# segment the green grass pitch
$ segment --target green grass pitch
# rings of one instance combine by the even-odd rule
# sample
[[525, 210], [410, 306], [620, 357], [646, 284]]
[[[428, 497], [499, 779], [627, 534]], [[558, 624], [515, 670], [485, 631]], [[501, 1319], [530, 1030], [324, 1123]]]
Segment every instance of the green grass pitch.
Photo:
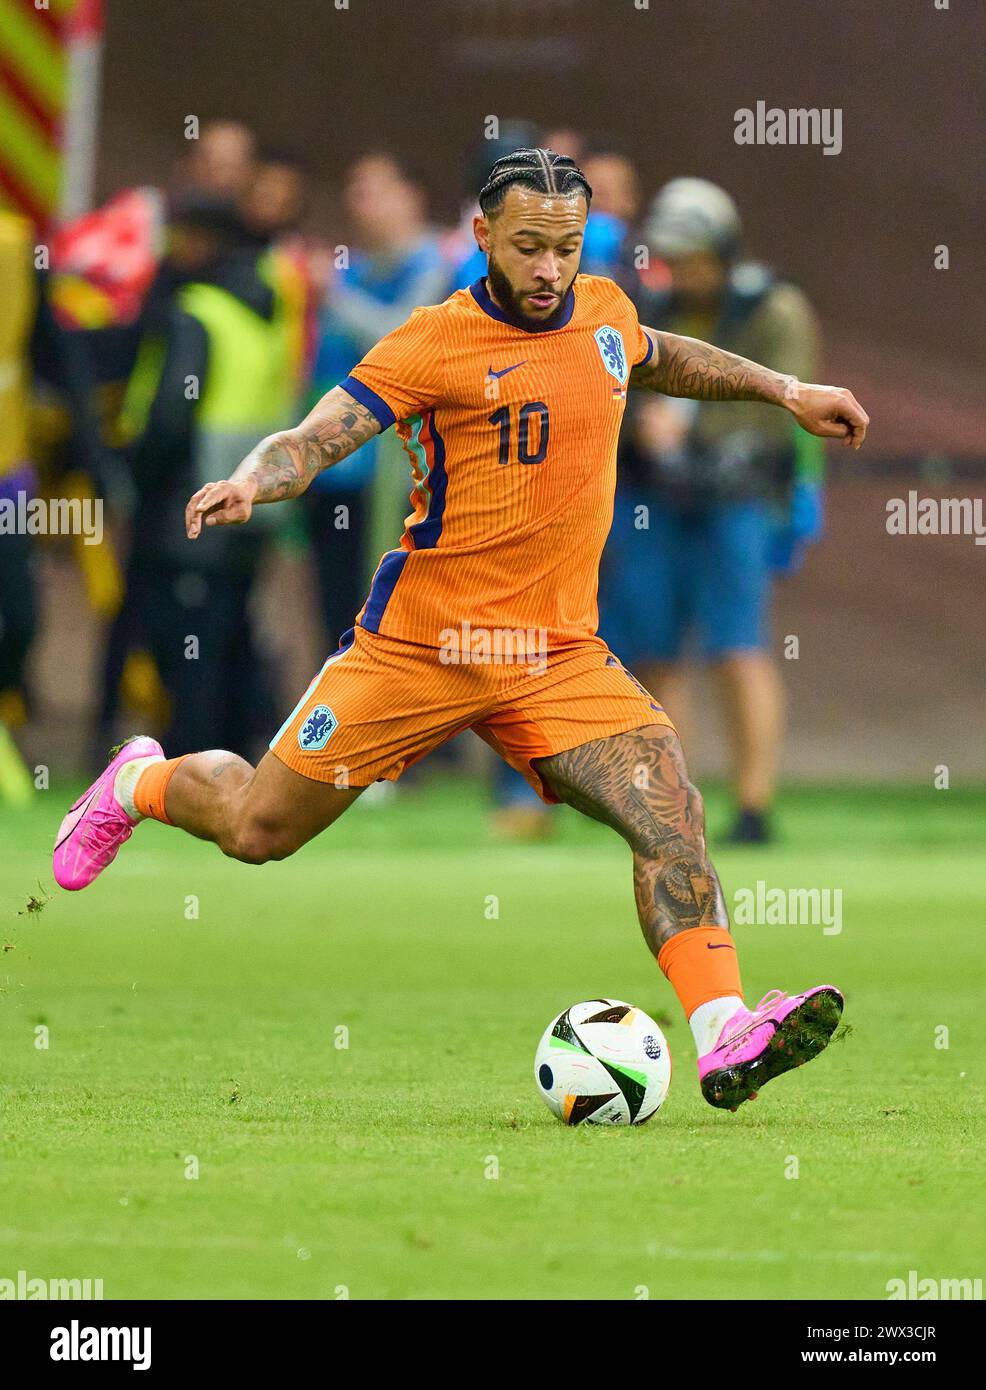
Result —
[[[727, 896], [754, 885], [842, 888], [842, 933], [809, 926], [737, 927], [746, 996], [832, 981], [847, 993], [846, 1032], [812, 1065], [774, 1082], [735, 1115], [714, 1111], [699, 1098], [690, 1033], [637, 932], [627, 850], [612, 833], [563, 811], [554, 842], [506, 849], [490, 843], [481, 788], [442, 780], [403, 788], [393, 803], [357, 807], [295, 859], [258, 869], [238, 865], [170, 828], [143, 826], [100, 882], [77, 896], [56, 891], [40, 912], [26, 909], [40, 882], [51, 891], [49, 847], [69, 791], [40, 792], [27, 813], [0, 812], [0, 1278], [103, 1278], [106, 1298], [507, 1298], [885, 1298], [889, 1278], [982, 1276], [984, 822], [986, 794], [972, 791], [792, 790], [779, 807], [784, 841], [768, 850], [715, 853]], [[632, 1129], [565, 1128], [550, 1116], [533, 1087], [532, 1058], [541, 1030], [561, 1007], [596, 995], [623, 997], [658, 1015], [670, 1042], [675, 1070], [667, 1103], [651, 1123]], [[712, 829], [724, 825], [725, 803], [710, 797]]]

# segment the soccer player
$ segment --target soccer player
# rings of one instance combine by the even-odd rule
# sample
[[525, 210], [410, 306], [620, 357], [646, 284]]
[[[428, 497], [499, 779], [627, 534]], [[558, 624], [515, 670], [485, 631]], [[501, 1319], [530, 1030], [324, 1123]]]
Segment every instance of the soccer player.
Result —
[[258, 767], [217, 749], [165, 759], [160, 744], [144, 736], [126, 742], [61, 823], [54, 854], [55, 879], [65, 888], [82, 889], [107, 867], [140, 820], [151, 818], [214, 842], [229, 856], [253, 865], [287, 857], [334, 822], [374, 779], [391, 780], [453, 734], [472, 727], [548, 801], [562, 801], [615, 829], [632, 848], [635, 900], [645, 940], [678, 995], [696, 1040], [701, 1091], [714, 1106], [735, 1109], [765, 1082], [822, 1051], [842, 1014], [843, 996], [828, 984], [792, 996], [775, 990], [747, 1009], [722, 891], [706, 850], [701, 799], [688, 778], [676, 732], [663, 709], [595, 635], [597, 567], [612, 515], [617, 441], [628, 386], [702, 400], [759, 400], [787, 410], [809, 432], [860, 447], [869, 419], [849, 390], [805, 384], [699, 341], [641, 327], [629, 298], [608, 278], [577, 275], [591, 188], [571, 158], [537, 147], [497, 160], [482, 191], [474, 235], [488, 258], [488, 275], [437, 306], [420, 308], [378, 343], [296, 428], [263, 439], [228, 479], [207, 484], [187, 503], [187, 535], [193, 541], [208, 527], [246, 523], [254, 507], [298, 496], [319, 473], [395, 423], [409, 457], [414, 483], [402, 543], [382, 557], [360, 615], [279, 730]]

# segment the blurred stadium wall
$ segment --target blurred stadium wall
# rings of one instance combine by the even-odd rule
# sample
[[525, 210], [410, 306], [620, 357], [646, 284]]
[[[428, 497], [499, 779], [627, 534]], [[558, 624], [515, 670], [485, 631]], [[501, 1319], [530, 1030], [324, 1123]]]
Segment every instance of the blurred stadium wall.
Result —
[[[986, 335], [971, 330], [986, 318], [986, 275], [970, 273], [983, 226], [981, 65], [986, 36], [986, 6], [958, 4], [940, 13], [930, 0], [826, 0], [825, 5], [776, 0], [652, 0], [644, 11], [629, 0], [355, 0], [343, 11], [330, 0], [222, 6], [210, 0], [108, 0], [99, 181], [101, 194], [163, 175], [179, 144], [185, 115], [239, 114], [274, 143], [300, 146], [330, 186], [356, 152], [393, 147], [427, 174], [439, 218], [454, 218], [464, 192], [464, 153], [481, 136], [486, 115], [515, 116], [618, 138], [636, 157], [646, 193], [676, 174], [700, 174], [724, 185], [741, 204], [751, 250], [797, 277], [824, 317], [831, 360], [866, 400], [875, 421], [873, 447], [888, 450], [939, 449], [983, 453], [981, 380], [986, 366]], [[828, 158], [818, 148], [736, 145], [733, 113], [759, 100], [782, 107], [841, 107], [844, 149]], [[935, 271], [932, 250], [941, 242], [952, 248], [952, 270]]]

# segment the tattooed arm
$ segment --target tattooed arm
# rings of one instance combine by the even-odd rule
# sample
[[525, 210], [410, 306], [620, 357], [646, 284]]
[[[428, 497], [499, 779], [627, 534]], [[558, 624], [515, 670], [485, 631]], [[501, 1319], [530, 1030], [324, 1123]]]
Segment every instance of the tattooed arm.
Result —
[[292, 498], [303, 492], [319, 472], [342, 460], [381, 430], [377, 418], [340, 386], [330, 390], [296, 428], [263, 438], [227, 480], [209, 483], [193, 495], [186, 508], [186, 532], [192, 540], [199, 535], [203, 526], [241, 524], [248, 521], [254, 505]]
[[859, 449], [865, 437], [870, 418], [847, 389], [801, 383], [795, 377], [779, 373], [749, 360], [724, 351], [698, 340], [648, 328], [644, 330], [655, 346], [650, 360], [632, 369], [631, 385], [673, 396], [712, 401], [758, 401], [787, 408], [805, 431], [823, 437], [841, 438], [845, 444]]

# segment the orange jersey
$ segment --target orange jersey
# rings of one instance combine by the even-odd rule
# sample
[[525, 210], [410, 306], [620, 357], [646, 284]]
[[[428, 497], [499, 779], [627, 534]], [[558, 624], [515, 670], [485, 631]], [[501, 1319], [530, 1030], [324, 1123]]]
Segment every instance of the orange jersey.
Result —
[[457, 292], [439, 306], [421, 308], [373, 348], [341, 385], [376, 415], [384, 429], [396, 422], [413, 473], [412, 507], [399, 548], [383, 556], [357, 623], [371, 632], [429, 646], [441, 646], [449, 629], [467, 623], [474, 628], [523, 631], [550, 649], [591, 636], [596, 631], [598, 564], [612, 520], [617, 445], [630, 369], [650, 358], [652, 346], [627, 295], [608, 278], [579, 274], [555, 325], [546, 329], [517, 327], [490, 299], [484, 280]]

